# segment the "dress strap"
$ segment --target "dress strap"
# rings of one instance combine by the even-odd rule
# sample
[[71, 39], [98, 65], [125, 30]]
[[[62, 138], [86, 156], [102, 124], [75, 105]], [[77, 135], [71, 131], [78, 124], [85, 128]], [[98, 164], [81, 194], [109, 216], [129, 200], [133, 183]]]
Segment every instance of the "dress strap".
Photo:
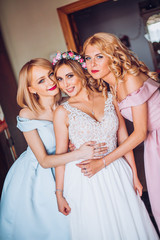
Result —
[[137, 90], [130, 94], [123, 100], [119, 103], [118, 104], [120, 110], [123, 110], [121, 109], [126, 108], [139, 105], [142, 104], [150, 99], [151, 97], [157, 90], [160, 86], [160, 84], [157, 82], [149, 78], [148, 80], [144, 82], [142, 86]]
[[53, 124], [53, 122], [46, 120], [34, 120], [33, 118], [33, 120], [25, 118], [24, 118], [17, 116], [17, 127], [20, 131], [25, 132], [31, 131], [35, 129], [37, 129], [43, 126], [45, 126], [49, 124]]
[[[108, 97], [105, 102], [105, 107], [104, 112], [109, 110], [110, 108], [114, 108], [113, 101], [113, 96], [110, 91], [109, 93], [108, 91]], [[65, 102], [61, 104], [65, 109], [71, 113], [73, 113], [82, 112], [82, 111], [75, 107], [72, 107], [67, 100], [66, 102]]]
[[76, 108], [72, 107], [67, 100], [66, 102], [65, 102], [61, 104], [65, 109], [71, 113], [76, 111]]
[[109, 112], [114, 110], [113, 97], [112, 93], [110, 92], [108, 92], [108, 97], [105, 102], [105, 107], [104, 112]]

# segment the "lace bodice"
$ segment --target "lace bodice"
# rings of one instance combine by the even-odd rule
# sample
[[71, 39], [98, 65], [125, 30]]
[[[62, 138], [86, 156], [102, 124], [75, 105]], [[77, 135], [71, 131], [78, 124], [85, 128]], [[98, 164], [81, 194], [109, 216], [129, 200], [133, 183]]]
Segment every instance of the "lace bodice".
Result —
[[69, 138], [76, 148], [78, 148], [84, 143], [88, 141], [95, 141], [98, 143], [102, 142], [106, 142], [106, 144], [108, 148], [108, 153], [112, 151], [116, 148], [117, 144], [117, 138], [118, 120], [114, 106], [112, 102], [112, 96], [109, 92], [107, 100], [105, 102], [104, 116], [101, 122], [97, 121], [93, 118], [87, 114], [75, 107], [72, 107], [68, 102], [68, 101], [62, 104], [63, 106], [69, 113], [68, 118], [69, 116]]

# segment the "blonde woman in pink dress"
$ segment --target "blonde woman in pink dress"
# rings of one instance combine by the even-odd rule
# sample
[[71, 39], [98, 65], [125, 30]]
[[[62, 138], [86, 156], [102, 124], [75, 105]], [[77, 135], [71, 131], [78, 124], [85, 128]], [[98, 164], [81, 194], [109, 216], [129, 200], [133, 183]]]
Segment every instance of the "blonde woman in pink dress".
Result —
[[[150, 71], [144, 63], [138, 60], [130, 50], [125, 47], [117, 37], [112, 34], [106, 33], [96, 33], [85, 41], [83, 50], [85, 57], [88, 73], [95, 79], [97, 79], [97, 87], [106, 94], [107, 92], [106, 81], [109, 85], [112, 93], [116, 99], [121, 113], [125, 118], [133, 122], [134, 130], [130, 136], [115, 150], [104, 158], [106, 167], [112, 162], [136, 147], [139, 144], [144, 141], [144, 157], [146, 180], [152, 211], [158, 227], [160, 231], [160, 92], [159, 90], [160, 84], [157, 82], [158, 78], [156, 73]], [[84, 163], [87, 170], [88, 174], [84, 174], [90, 177], [96, 173], [100, 168], [104, 168], [103, 161], [93, 161], [84, 162], [78, 166], [82, 168], [82, 172], [84, 172]]]

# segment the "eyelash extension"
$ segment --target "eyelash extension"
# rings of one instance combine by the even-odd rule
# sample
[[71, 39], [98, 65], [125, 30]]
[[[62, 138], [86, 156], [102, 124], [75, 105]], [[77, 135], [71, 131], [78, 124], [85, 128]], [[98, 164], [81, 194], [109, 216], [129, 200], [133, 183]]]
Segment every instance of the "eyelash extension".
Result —
[[98, 55], [97, 58], [103, 58], [103, 56], [102, 55]]
[[70, 74], [66, 77], [70, 78], [74, 76], [73, 74]]
[[54, 73], [52, 71], [50, 74], [49, 72], [49, 77], [54, 75]]
[[62, 79], [61, 78], [57, 78], [56, 77], [57, 81], [62, 81]]
[[92, 59], [89, 57], [85, 57], [85, 61], [88, 60]]
[[44, 80], [45, 79], [41, 79], [38, 83], [39, 84], [41, 84]]

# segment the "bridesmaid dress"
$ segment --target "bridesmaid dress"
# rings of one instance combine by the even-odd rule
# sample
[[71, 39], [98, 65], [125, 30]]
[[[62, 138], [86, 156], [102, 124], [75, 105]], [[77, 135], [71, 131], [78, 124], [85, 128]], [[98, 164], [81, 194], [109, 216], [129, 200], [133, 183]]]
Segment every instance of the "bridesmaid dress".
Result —
[[[4, 184], [0, 206], [0, 240], [69, 240], [69, 230], [68, 219], [58, 211], [55, 193], [55, 172], [53, 168], [46, 169], [42, 168], [29, 147], [28, 147], [26, 151], [15, 161], [8, 173]], [[31, 120], [17, 117], [18, 127], [22, 132], [32, 131], [36, 128], [42, 140], [48, 154], [55, 154], [55, 139], [53, 127], [53, 122], [42, 120]]]
[[152, 210], [155, 219], [158, 227], [160, 231], [160, 92], [159, 90], [160, 84], [149, 78], [147, 81], [145, 81], [142, 87], [136, 91], [129, 95], [122, 101], [118, 104], [120, 111], [124, 118], [129, 119], [127, 120], [133, 121], [132, 116], [131, 107], [139, 105], [147, 102], [148, 106], [148, 134], [146, 139], [144, 143], [144, 160], [146, 179], [148, 192]]

